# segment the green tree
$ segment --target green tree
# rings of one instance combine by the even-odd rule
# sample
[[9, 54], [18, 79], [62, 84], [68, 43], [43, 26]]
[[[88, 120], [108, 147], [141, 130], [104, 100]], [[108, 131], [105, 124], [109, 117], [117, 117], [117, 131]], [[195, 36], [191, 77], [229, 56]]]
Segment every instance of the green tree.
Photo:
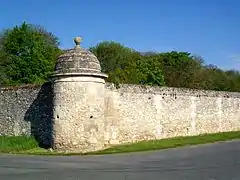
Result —
[[235, 70], [228, 70], [226, 71], [225, 71], [227, 78], [228, 76], [229, 85], [229, 89], [231, 89], [231, 91], [240, 91], [240, 72]]
[[117, 68], [124, 69], [129, 63], [129, 58], [128, 60], [129, 55], [133, 52], [133, 50], [124, 46], [119, 43], [118, 43], [111, 41], [106, 41], [102, 42], [93, 47], [90, 47], [90, 51], [95, 54], [98, 58], [100, 62], [102, 70], [105, 73], [109, 73], [117, 69]]
[[165, 85], [165, 82], [163, 70], [163, 60], [161, 56], [161, 55], [153, 53], [146, 53], [148, 54], [144, 54], [144, 58], [141, 62], [139, 66], [139, 68], [143, 75], [143, 80], [142, 84], [152, 85], [163, 86]]
[[40, 26], [24, 23], [11, 29], [4, 30], [0, 38], [0, 81], [5, 85], [13, 85], [33, 83], [42, 83], [46, 81], [51, 73], [55, 70], [54, 69], [57, 57], [62, 51], [58, 48], [59, 44], [58, 38]]
[[106, 42], [108, 41], [97, 44], [95, 47], [91, 47], [90, 50], [92, 52], [97, 56], [99, 60], [101, 65], [102, 71], [109, 75], [107, 81], [112, 82], [116, 84], [124, 83], [131, 84], [138, 84], [159, 85], [164, 85], [164, 80], [163, 75], [161, 69], [156, 69], [160, 66], [156, 66], [157, 62], [153, 62], [153, 57], [149, 57], [145, 56], [138, 52], [134, 50], [115, 42]]
[[172, 51], [174, 52], [160, 53], [160, 55], [163, 60], [163, 70], [166, 83], [167, 86], [178, 87], [187, 87], [192, 80], [193, 68], [196, 64], [192, 57], [191, 58], [191, 54], [186, 52], [180, 52]]
[[205, 89], [219, 91], [234, 91], [234, 86], [236, 86], [232, 83], [234, 83], [231, 78], [233, 78], [226, 73], [226, 72], [214, 65], [210, 64], [205, 66], [204, 65], [204, 70], [202, 74], [203, 78], [202, 87], [202, 89]]
[[124, 46], [119, 43], [114, 42], [110, 41], [105, 41], [100, 43], [95, 46], [90, 48], [90, 51], [95, 54], [98, 58], [103, 72], [108, 74], [109, 76], [107, 80], [107, 81], [112, 82], [116, 84], [123, 83], [136, 83], [137, 72], [133, 71], [136, 70], [136, 61], [134, 61], [138, 58], [135, 52], [131, 49]]

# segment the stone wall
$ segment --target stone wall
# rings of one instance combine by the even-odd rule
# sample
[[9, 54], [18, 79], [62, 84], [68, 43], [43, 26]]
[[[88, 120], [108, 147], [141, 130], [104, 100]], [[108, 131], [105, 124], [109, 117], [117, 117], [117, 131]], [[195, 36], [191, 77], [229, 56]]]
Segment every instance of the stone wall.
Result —
[[229, 131], [240, 130], [240, 93], [235, 93], [197, 90], [174, 88], [164, 88], [129, 85], [122, 85], [120, 89], [117, 89], [110, 85], [107, 85], [105, 100], [105, 140], [112, 144], [131, 142], [142, 140], [157, 139], [178, 136], [183, 136]]
[[44, 140], [46, 144], [51, 144], [51, 128], [52, 106], [52, 92], [50, 83], [47, 83], [41, 86], [30, 86], [14, 87], [0, 88], [0, 136], [11, 135], [17, 136], [22, 135], [34, 135], [41, 145]]
[[[240, 130], [240, 93], [219, 92], [211, 91], [204, 91], [174, 88], [164, 88], [129, 85], [122, 85], [118, 90], [111, 84], [106, 84], [105, 95], [105, 122], [104, 126], [105, 130], [105, 144], [114, 144], [130, 142], [147, 139], [158, 139], [176, 136], [195, 135], [205, 133], [210, 133], [222, 131], [229, 131]], [[52, 92], [50, 84], [47, 83], [42, 86], [32, 86], [13, 88], [0, 88], [0, 135], [27, 135], [34, 134], [40, 142], [50, 143], [52, 134], [51, 124], [52, 114]]]

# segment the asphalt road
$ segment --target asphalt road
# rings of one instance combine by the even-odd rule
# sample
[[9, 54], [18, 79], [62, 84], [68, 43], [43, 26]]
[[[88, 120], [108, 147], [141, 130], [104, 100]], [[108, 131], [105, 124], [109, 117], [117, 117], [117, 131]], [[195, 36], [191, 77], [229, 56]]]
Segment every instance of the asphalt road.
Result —
[[47, 157], [37, 156], [4, 155], [0, 155], [0, 180], [68, 180], [151, 180], [240, 180], [240, 141], [231, 141], [233, 142], [218, 143], [214, 144], [180, 148], [160, 151], [129, 154], [86, 156], [56, 157], [54, 156]]

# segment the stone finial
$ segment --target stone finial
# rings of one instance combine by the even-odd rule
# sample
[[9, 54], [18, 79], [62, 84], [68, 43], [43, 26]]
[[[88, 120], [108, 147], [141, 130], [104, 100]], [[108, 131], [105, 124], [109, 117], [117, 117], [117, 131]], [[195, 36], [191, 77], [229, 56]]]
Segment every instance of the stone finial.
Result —
[[81, 37], [76, 37], [74, 40], [74, 41], [76, 45], [76, 47], [80, 47], [80, 43], [82, 39]]

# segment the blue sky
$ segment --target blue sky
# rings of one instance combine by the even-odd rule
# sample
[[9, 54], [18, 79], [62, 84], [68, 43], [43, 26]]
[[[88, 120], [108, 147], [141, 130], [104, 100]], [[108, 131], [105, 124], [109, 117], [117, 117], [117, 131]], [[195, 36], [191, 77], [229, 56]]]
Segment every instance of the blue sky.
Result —
[[215, 64], [222, 68], [233, 68], [240, 70], [240, 0], [120, 0], [122, 1], [108, 0], [44, 0], [39, 1], [31, 0], [4, 0], [1, 2], [0, 19], [0, 29], [7, 28], [20, 24], [24, 21], [44, 26], [47, 30], [52, 32], [60, 38], [62, 48], [70, 48], [74, 46], [73, 39], [76, 36], [83, 36], [82, 46], [86, 48], [104, 40], [113, 40], [140, 51], [156, 51], [163, 52], [175, 50], [180, 51], [187, 51], [202, 56], [207, 64]]

